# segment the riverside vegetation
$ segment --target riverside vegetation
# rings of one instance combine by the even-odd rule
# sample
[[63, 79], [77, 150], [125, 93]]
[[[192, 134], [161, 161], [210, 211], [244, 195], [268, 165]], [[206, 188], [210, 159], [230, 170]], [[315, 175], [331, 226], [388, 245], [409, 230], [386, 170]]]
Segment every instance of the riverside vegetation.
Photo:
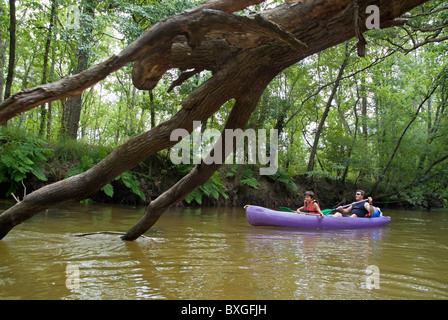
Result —
[[[320, 203], [324, 206], [333, 206], [340, 202], [351, 200], [351, 192], [361, 185], [371, 187], [374, 181], [361, 180], [358, 184], [350, 181], [343, 183], [337, 177], [320, 172], [292, 174], [281, 168], [277, 173], [269, 176], [259, 175], [259, 165], [234, 164], [225, 166], [217, 172], [202, 186], [194, 191], [182, 202], [177, 205], [184, 206], [243, 206], [248, 203], [270, 207], [286, 206], [297, 207], [302, 204], [303, 192], [310, 189], [318, 190]], [[88, 170], [111, 152], [112, 148], [96, 145], [90, 145], [85, 142], [71, 139], [61, 139], [49, 142], [29, 134], [23, 130], [5, 127], [0, 130], [0, 196], [4, 198], [14, 197], [18, 200], [24, 195], [45, 185]], [[123, 173], [91, 197], [81, 202], [119, 203], [132, 206], [146, 204], [156, 197], [191, 170], [193, 165], [173, 164], [169, 156], [169, 150], [152, 156], [132, 170]], [[398, 197], [399, 186], [396, 186], [397, 194], [382, 198], [382, 205], [408, 207], [422, 207], [427, 209], [447, 206], [443, 193], [408, 193]]]

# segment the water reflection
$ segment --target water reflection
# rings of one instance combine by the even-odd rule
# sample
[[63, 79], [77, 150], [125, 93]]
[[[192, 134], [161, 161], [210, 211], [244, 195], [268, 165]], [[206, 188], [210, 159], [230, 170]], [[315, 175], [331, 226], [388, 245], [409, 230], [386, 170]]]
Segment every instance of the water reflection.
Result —
[[[157, 229], [150, 234], [155, 241], [139, 241], [138, 245], [141, 252], [136, 252], [136, 256], [143, 254], [147, 263], [146, 277], [155, 283], [152, 285], [164, 289], [165, 297], [169, 299], [220, 299], [227, 298], [226, 293], [230, 287], [233, 292], [231, 284], [238, 270], [234, 267], [243, 257], [238, 254], [239, 248], [235, 248], [233, 241], [239, 237], [234, 237], [234, 232], [222, 231], [223, 225], [218, 222], [226, 219], [226, 215], [215, 214], [204, 216], [199, 216], [187, 213], [168, 229]], [[235, 289], [239, 288], [241, 284], [236, 284]]]
[[[0, 243], [0, 299], [7, 299], [345, 299], [444, 299], [448, 297], [447, 282], [448, 266], [446, 252], [448, 245], [448, 219], [445, 214], [431, 215], [422, 213], [394, 212], [392, 222], [388, 227], [357, 230], [305, 230], [251, 226], [246, 221], [243, 210], [238, 208], [172, 209], [146, 234], [148, 238], [126, 243], [115, 235], [95, 235], [83, 237], [72, 237], [76, 233], [110, 230], [125, 231], [144, 215], [144, 208], [125, 208], [117, 206], [83, 205], [69, 205], [54, 208], [37, 216], [18, 227]], [[366, 268], [371, 265], [379, 266], [381, 285], [379, 290], [366, 288]], [[79, 288], [67, 289], [67, 266], [76, 266], [79, 270]]]
[[[297, 230], [265, 228], [261, 229], [250, 229], [246, 236], [246, 252], [256, 269], [253, 275], [253, 281], [258, 282], [258, 286], [281, 287], [285, 296], [296, 299], [315, 299], [342, 298], [345, 291], [353, 293], [354, 289], [362, 288], [365, 283], [365, 270], [367, 266], [378, 263], [381, 255], [378, 244], [387, 236], [388, 228], [356, 230]], [[271, 276], [264, 271], [270, 268], [282, 277]], [[333, 291], [337, 291], [339, 295], [334, 296]], [[266, 283], [269, 278], [270, 283]]]

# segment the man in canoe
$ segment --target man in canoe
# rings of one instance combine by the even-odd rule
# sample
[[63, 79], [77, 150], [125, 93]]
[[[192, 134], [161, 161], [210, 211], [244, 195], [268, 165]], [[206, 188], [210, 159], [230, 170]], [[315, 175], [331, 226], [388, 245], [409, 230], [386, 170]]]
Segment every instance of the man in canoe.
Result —
[[314, 194], [312, 191], [306, 191], [305, 194], [304, 206], [298, 208], [296, 212], [298, 213], [302, 213], [320, 214], [322, 218], [324, 218], [324, 214], [322, 213], [319, 205], [317, 200], [315, 199]]
[[354, 203], [348, 207], [344, 209], [344, 208], [340, 206], [336, 209], [338, 212], [333, 215], [336, 217], [341, 217], [342, 213], [347, 214], [351, 213], [351, 217], [355, 218], [358, 217], [371, 217], [374, 213], [374, 208], [372, 204], [373, 199], [369, 196], [364, 202], [365, 191], [361, 190], [356, 190], [356, 203]]

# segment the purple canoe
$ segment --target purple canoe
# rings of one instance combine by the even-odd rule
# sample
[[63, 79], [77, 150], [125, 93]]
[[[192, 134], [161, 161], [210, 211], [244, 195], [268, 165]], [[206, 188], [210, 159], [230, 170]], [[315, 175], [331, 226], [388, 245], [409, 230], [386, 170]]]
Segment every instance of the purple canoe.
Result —
[[319, 215], [313, 214], [298, 214], [294, 212], [290, 212], [278, 211], [258, 206], [251, 205], [246, 207], [246, 217], [249, 223], [254, 226], [264, 226], [285, 227], [296, 228], [319, 229], [347, 229], [366, 228], [387, 225], [391, 221], [390, 217], [383, 216], [372, 218], [363, 218], [335, 217], [329, 214], [323, 218]]

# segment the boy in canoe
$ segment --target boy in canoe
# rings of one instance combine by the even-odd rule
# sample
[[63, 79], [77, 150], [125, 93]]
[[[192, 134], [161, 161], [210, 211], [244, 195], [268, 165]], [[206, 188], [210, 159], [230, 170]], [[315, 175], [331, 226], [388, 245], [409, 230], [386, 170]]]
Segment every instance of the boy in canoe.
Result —
[[317, 200], [315, 199], [314, 194], [312, 191], [306, 191], [305, 194], [304, 206], [298, 208], [296, 212], [298, 213], [302, 213], [320, 214], [323, 219], [325, 215], [321, 212], [320, 207]]

